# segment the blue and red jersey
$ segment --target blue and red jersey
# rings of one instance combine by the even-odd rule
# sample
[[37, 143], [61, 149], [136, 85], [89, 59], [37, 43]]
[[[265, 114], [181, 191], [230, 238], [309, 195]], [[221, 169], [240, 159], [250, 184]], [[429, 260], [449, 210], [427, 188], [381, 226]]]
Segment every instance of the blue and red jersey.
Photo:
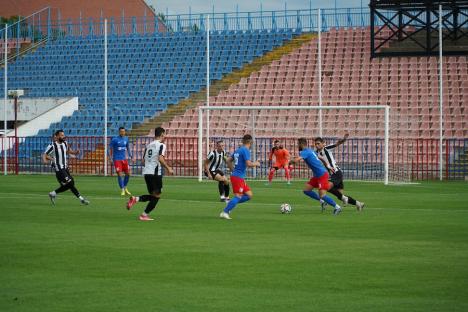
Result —
[[315, 151], [309, 148], [306, 148], [301, 151], [300, 152], [300, 156], [305, 162], [308, 166], [313, 172], [314, 177], [320, 177], [327, 173], [327, 170], [320, 159], [319, 160], [318, 156]]
[[126, 152], [128, 152], [128, 154], [131, 158], [131, 154], [129, 146], [129, 142], [128, 137], [124, 137], [118, 136], [112, 139], [110, 143], [110, 147], [112, 150], [113, 161], [124, 160], [128, 159], [127, 158]]

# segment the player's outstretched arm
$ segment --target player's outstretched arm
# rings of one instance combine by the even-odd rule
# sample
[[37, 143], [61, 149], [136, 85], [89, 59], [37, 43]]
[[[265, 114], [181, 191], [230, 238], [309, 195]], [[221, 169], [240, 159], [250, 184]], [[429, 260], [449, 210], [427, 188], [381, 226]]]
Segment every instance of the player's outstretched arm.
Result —
[[169, 175], [173, 175], [173, 170], [167, 163], [164, 156], [162, 155], [159, 156], [159, 161], [168, 172]]
[[336, 147], [343, 144], [344, 143], [345, 143], [349, 136], [349, 134], [350, 133], [346, 132], [343, 138], [337, 141], [334, 145]]
[[44, 164], [48, 164], [49, 162], [53, 160], [54, 159], [45, 153], [43, 153], [42, 156], [42, 160]]
[[204, 164], [204, 171], [207, 173], [208, 177], [209, 178], [210, 178], [209, 171], [209, 167], [210, 159], [206, 158], [208, 159], [205, 159]]
[[234, 171], [233, 159], [232, 157], [228, 157], [226, 160], [226, 164], [232, 173], [233, 169]]
[[253, 162], [249, 160], [246, 161], [247, 167], [256, 167], [260, 166], [260, 162], [258, 161]]

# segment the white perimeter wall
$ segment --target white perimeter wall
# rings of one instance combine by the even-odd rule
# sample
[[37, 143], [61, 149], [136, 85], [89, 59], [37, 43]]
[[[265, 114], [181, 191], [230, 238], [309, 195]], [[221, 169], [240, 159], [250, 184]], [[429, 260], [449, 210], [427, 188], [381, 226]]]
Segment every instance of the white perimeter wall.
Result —
[[[75, 98], [70, 98], [65, 101], [57, 106], [54, 106], [48, 110], [39, 115], [33, 119], [18, 127], [18, 137], [23, 137], [34, 136], [38, 134], [39, 130], [44, 129], [48, 129], [52, 123], [60, 121], [63, 117], [72, 115], [74, 111], [78, 110], [78, 97], [73, 97]], [[7, 136], [13, 137], [15, 133], [14, 129], [7, 132]], [[11, 148], [10, 144], [12, 140], [8, 140], [6, 144], [7, 149]], [[3, 151], [3, 146], [6, 146], [4, 141], [1, 148]], [[19, 141], [20, 143], [25, 140], [24, 139]]]

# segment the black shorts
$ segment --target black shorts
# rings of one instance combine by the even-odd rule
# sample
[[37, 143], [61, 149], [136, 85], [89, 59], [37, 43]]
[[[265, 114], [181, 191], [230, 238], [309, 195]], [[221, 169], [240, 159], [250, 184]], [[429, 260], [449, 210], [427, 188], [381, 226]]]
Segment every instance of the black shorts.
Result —
[[[215, 176], [219, 174], [220, 176], [224, 176], [225, 175], [224, 172], [218, 169], [214, 171], [209, 171], [210, 175], [211, 175], [212, 179], [215, 179]], [[208, 175], [205, 171], [205, 176], [208, 177]]]
[[162, 180], [163, 176], [161, 175], [153, 175], [146, 174], [144, 177], [147, 187], [149, 194], [155, 193], [160, 194], [162, 190], [163, 186], [163, 184]]
[[56, 171], [56, 177], [58, 182], [62, 185], [66, 185], [74, 180], [70, 173], [67, 167], [67, 169], [66, 169], [61, 169], [58, 171]]
[[329, 181], [333, 183], [333, 188], [338, 189], [344, 189], [343, 176], [341, 169], [330, 175]]

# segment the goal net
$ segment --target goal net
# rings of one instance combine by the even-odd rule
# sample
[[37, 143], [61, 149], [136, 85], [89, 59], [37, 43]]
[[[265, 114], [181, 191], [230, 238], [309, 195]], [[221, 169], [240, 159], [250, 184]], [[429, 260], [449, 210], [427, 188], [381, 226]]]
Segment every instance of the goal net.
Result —
[[[319, 136], [324, 139], [326, 145], [333, 145], [348, 132], [350, 136], [345, 142], [331, 150], [338, 165], [344, 173], [344, 180], [380, 181], [386, 184], [394, 182], [410, 182], [410, 174], [408, 161], [401, 152], [403, 143], [394, 141], [390, 137], [390, 107], [378, 105], [368, 106], [360, 106], [203, 106], [198, 109], [198, 177], [201, 182], [203, 178], [203, 161], [209, 151], [213, 149], [217, 141], [223, 141], [227, 152], [232, 153], [241, 143], [241, 139], [244, 134], [251, 134], [255, 140], [251, 150], [252, 159], [260, 161], [262, 166], [248, 170], [247, 178], [256, 179], [266, 179], [269, 171], [269, 155], [274, 141], [278, 140], [289, 151], [292, 156], [298, 155], [297, 139], [303, 137], [307, 139], [310, 147], [314, 149], [314, 139]], [[294, 164], [291, 174], [293, 179], [306, 179], [311, 175], [310, 170], [303, 164]], [[283, 178], [283, 171], [279, 170], [276, 174]]]

